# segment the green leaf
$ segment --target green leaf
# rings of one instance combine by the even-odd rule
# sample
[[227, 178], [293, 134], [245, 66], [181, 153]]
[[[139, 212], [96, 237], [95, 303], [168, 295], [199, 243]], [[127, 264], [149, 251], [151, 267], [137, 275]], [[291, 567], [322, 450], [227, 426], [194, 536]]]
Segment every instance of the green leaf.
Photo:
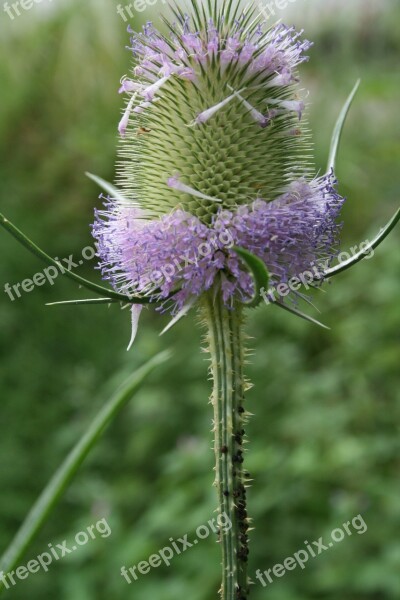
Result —
[[396, 226], [400, 219], [400, 207], [393, 217], [385, 227], [380, 232], [374, 240], [365, 247], [366, 248], [346, 261], [330, 269], [325, 272], [325, 278], [328, 279], [345, 271], [366, 258], [373, 250], [377, 249], [380, 245], [388, 236]]
[[[82, 464], [84, 460], [100, 438], [107, 427], [137, 391], [148, 376], [153, 370], [170, 358], [170, 352], [166, 351], [157, 355], [137, 370], [132, 375], [95, 417], [84, 434], [55, 474], [34, 505], [8, 548], [0, 559], [0, 572], [8, 573], [18, 565], [30, 544], [34, 539]], [[4, 584], [0, 581], [0, 593], [5, 589]]]
[[358, 80], [355, 85], [342, 110], [336, 123], [333, 134], [331, 142], [330, 153], [327, 167], [327, 171], [336, 170], [336, 160], [339, 147], [345, 122], [352, 104], [361, 82], [361, 80]]
[[107, 295], [114, 299], [134, 304], [148, 304], [151, 299], [143, 298], [129, 297], [94, 283], [70, 271], [64, 269], [61, 264], [48, 255], [28, 238], [15, 226], [0, 213], [0, 225], [6, 230], [25, 247], [36, 256], [49, 265], [55, 267], [60, 274], [75, 281], [84, 287], [101, 295]]
[[245, 304], [250, 307], [256, 307], [261, 303], [262, 299], [261, 293], [262, 289], [268, 290], [270, 277], [269, 273], [265, 264], [261, 259], [243, 248], [239, 247], [234, 247], [232, 248], [245, 263], [251, 272], [253, 276], [255, 287], [255, 292], [253, 300]]
[[111, 198], [122, 201], [127, 201], [120, 190], [112, 184], [101, 178], [93, 174], [86, 172], [86, 176], [96, 183], [99, 187], [105, 191]]

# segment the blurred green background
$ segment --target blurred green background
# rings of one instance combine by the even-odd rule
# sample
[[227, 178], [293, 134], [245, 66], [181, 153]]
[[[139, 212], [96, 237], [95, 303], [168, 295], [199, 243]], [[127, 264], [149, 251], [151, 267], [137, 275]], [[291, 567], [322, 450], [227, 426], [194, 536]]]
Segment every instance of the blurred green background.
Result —
[[[168, 319], [146, 310], [134, 350], [125, 352], [130, 333], [129, 314], [116, 308], [45, 308], [46, 302], [86, 296], [62, 278], [12, 302], [2, 290], [42, 270], [44, 266], [0, 230], [0, 397], [1, 448], [0, 461], [0, 551], [6, 547], [34, 500], [93, 415], [124, 376], [160, 349], [172, 346], [175, 358], [155, 375], [106, 434], [27, 554], [25, 562], [105, 516], [113, 529], [111, 537], [94, 541], [51, 567], [50, 572], [33, 575], [4, 594], [12, 600], [27, 599], [92, 600], [138, 598], [142, 600], [215, 600], [220, 578], [219, 546], [212, 537], [174, 560], [171, 568], [158, 568], [129, 587], [120, 574], [120, 567], [133, 565], [212, 518], [216, 502], [212, 485], [211, 414], [205, 357], [199, 350], [202, 333], [190, 315], [165, 337], [158, 336]], [[248, 428], [251, 442], [246, 463], [256, 482], [250, 491], [250, 512], [254, 519], [250, 574], [268, 569], [303, 547], [305, 539], [315, 540], [362, 512], [369, 532], [348, 538], [301, 570], [297, 569], [269, 587], [253, 586], [254, 600], [388, 600], [400, 598], [400, 413], [399, 376], [400, 354], [400, 261], [397, 231], [372, 259], [334, 281], [317, 300], [329, 333], [266, 306], [249, 314], [248, 331], [255, 352], [247, 373], [255, 385], [249, 396], [250, 409], [255, 415]], [[116, 92], [120, 77], [130, 69], [126, 25], [116, 12], [116, 3], [99, 0], [43, 2], [12, 21], [1, 9], [0, 112], [0, 162], [1, 210], [53, 256], [79, 255], [92, 242], [89, 229], [95, 206], [100, 207], [97, 188], [83, 175], [86, 170], [113, 179], [117, 125], [122, 104]], [[325, 165], [331, 131], [338, 112], [358, 76], [364, 80], [346, 128], [339, 164], [340, 189], [349, 199], [345, 209], [344, 248], [368, 239], [388, 220], [399, 204], [400, 6], [389, 1], [357, 2], [298, 0], [289, 11], [277, 11], [277, 16], [303, 27], [315, 42], [310, 63], [301, 69], [311, 104], [308, 117], [314, 134], [318, 169]], [[161, 4], [132, 20], [134, 28], [152, 17]], [[81, 273], [98, 281], [94, 262], [81, 269]]]

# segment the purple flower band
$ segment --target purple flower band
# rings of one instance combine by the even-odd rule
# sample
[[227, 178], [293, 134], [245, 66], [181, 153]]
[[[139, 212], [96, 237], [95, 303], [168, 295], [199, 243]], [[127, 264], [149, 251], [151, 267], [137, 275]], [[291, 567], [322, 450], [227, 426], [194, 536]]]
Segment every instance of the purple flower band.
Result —
[[[345, 200], [335, 190], [336, 181], [332, 173], [313, 181], [299, 180], [292, 183], [287, 191], [270, 203], [260, 199], [248, 205], [238, 207], [235, 211], [219, 210], [209, 227], [195, 217], [179, 209], [156, 220], [145, 220], [142, 210], [120, 201], [108, 200], [105, 211], [98, 211], [93, 233], [97, 241], [103, 276], [119, 291], [129, 295], [142, 294], [151, 295], [154, 301], [163, 301], [164, 310], [178, 311], [189, 301], [210, 289], [219, 278], [225, 304], [230, 307], [234, 298], [244, 301], [250, 300], [254, 292], [253, 280], [232, 247], [240, 246], [260, 257], [268, 267], [273, 284], [286, 283], [309, 269], [312, 264], [332, 259], [337, 251], [336, 242], [340, 228], [336, 221]], [[172, 299], [167, 299], [176, 292]]]

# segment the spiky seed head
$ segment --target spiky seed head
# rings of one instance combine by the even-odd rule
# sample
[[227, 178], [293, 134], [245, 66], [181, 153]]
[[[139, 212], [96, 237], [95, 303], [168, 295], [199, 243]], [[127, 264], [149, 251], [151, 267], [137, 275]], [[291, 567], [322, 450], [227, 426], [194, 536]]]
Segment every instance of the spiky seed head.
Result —
[[[131, 41], [134, 63], [132, 79], [123, 81], [121, 91], [127, 92], [126, 109], [121, 125], [122, 139], [119, 152], [120, 158], [118, 179], [128, 198], [139, 202], [149, 216], [161, 216], [178, 207], [209, 224], [221, 205], [229, 209], [263, 198], [270, 202], [291, 181], [309, 170], [309, 136], [305, 124], [299, 125], [304, 105], [298, 90], [297, 65], [307, 59], [305, 53], [312, 44], [300, 40], [300, 34], [282, 24], [267, 30], [251, 9], [236, 19], [235, 11], [200, 13], [202, 3], [192, 0], [192, 15], [185, 15], [177, 8], [175, 23], [168, 23], [169, 35], [165, 36], [148, 24], [140, 34], [132, 33]], [[190, 189], [202, 195], [196, 197]]]

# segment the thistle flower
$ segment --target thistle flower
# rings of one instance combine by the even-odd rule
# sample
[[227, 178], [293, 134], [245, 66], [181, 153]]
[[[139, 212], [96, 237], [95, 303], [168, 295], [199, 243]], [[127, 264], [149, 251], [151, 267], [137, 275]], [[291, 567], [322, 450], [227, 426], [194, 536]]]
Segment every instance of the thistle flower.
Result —
[[304, 102], [300, 97], [297, 66], [308, 59], [306, 54], [312, 44], [301, 39], [302, 33], [281, 24], [268, 29], [251, 11], [238, 15], [234, 5], [223, 15], [216, 6], [204, 19], [199, 3], [193, 0], [191, 16], [176, 10], [176, 22], [168, 25], [170, 35], [164, 36], [149, 23], [137, 34], [131, 30], [131, 49], [134, 57], [133, 78], [122, 78], [120, 92], [128, 95], [119, 130], [122, 136], [118, 178], [125, 200], [108, 199], [105, 210], [98, 212], [93, 232], [98, 242], [103, 275], [119, 292], [129, 295], [150, 295], [152, 301], [175, 314], [211, 289], [220, 286], [225, 306], [232, 309], [235, 301], [249, 302], [255, 292], [253, 279], [234, 248], [240, 246], [265, 262], [273, 284], [286, 282], [322, 259], [329, 262], [336, 255], [339, 226], [335, 223], [344, 200], [336, 193], [334, 173], [315, 179], [309, 157], [310, 143], [306, 123], [298, 124], [303, 120]]
[[[94, 234], [99, 243], [99, 251], [103, 260], [103, 275], [121, 292], [127, 295], [151, 295], [164, 309], [171, 308], [175, 314], [189, 302], [199, 297], [219, 281], [225, 305], [231, 309], [236, 298], [247, 304], [254, 295], [254, 281], [233, 248], [238, 246], [244, 248], [262, 259], [268, 267], [273, 285], [283, 283], [300, 274], [322, 259], [329, 262], [336, 252], [336, 241], [339, 228], [335, 220], [344, 202], [334, 189], [335, 181], [333, 173], [309, 182], [304, 179], [291, 182], [286, 192], [270, 202], [259, 199], [231, 210], [220, 208], [212, 217], [209, 225], [179, 207], [159, 219], [145, 219], [143, 211], [125, 202], [108, 201], [106, 210], [98, 213], [98, 220], [94, 227]], [[174, 182], [172, 187], [178, 187], [178, 182]]]
[[[140, 33], [131, 32], [131, 49], [134, 61], [132, 75], [121, 80], [120, 93], [126, 95], [126, 105], [118, 128], [121, 136], [118, 169], [118, 189], [100, 180], [108, 195], [104, 210], [97, 211], [93, 234], [97, 241], [102, 275], [114, 288], [113, 292], [66, 271], [62, 273], [106, 297], [77, 303], [129, 302], [132, 306], [132, 333], [130, 347], [134, 341], [143, 304], [152, 303], [174, 315], [171, 326], [197, 303], [206, 327], [214, 385], [211, 399], [214, 412], [215, 485], [218, 493], [218, 512], [229, 517], [233, 527], [220, 532], [222, 559], [221, 600], [247, 600], [251, 581], [247, 574], [250, 524], [246, 502], [250, 476], [244, 469], [245, 426], [249, 415], [244, 396], [249, 387], [243, 372], [245, 357], [243, 326], [244, 307], [256, 305], [264, 293], [260, 285], [287, 283], [323, 260], [325, 277], [331, 277], [362, 259], [369, 249], [339, 267], [328, 268], [338, 251], [340, 225], [337, 220], [344, 202], [336, 189], [334, 166], [341, 130], [355, 91], [345, 106], [335, 132], [327, 174], [317, 177], [310, 158], [311, 146], [305, 115], [305, 97], [299, 88], [298, 66], [307, 59], [311, 43], [302, 39], [302, 33], [282, 24], [268, 28], [252, 7], [240, 14], [239, 1], [229, 0], [221, 10], [219, 0], [190, 0], [190, 14], [185, 14], [174, 4], [175, 22], [167, 23], [169, 32], [166, 36], [148, 23]], [[59, 265], [31, 242], [0, 214], [0, 224], [36, 254], [58, 269]], [[370, 247], [376, 248], [400, 219], [400, 210]], [[303, 314], [279, 301], [278, 305], [305, 318]]]
[[[132, 76], [121, 79], [120, 94], [126, 94], [126, 107], [119, 125], [121, 140], [117, 188], [95, 176], [89, 176], [108, 192], [105, 210], [98, 211], [92, 233], [97, 240], [101, 271], [114, 290], [99, 285], [63, 268], [0, 214], [0, 225], [53, 269], [103, 297], [55, 304], [104, 304], [124, 302], [132, 305], [132, 346], [143, 304], [155, 303], [161, 311], [172, 311], [173, 324], [197, 303], [206, 327], [214, 386], [211, 398], [214, 414], [215, 485], [218, 493], [218, 512], [231, 520], [231, 527], [218, 532], [222, 553], [222, 600], [247, 600], [251, 581], [247, 574], [250, 523], [246, 501], [251, 474], [244, 470], [245, 425], [248, 417], [245, 394], [249, 387], [243, 372], [245, 357], [243, 326], [244, 306], [255, 306], [265, 294], [261, 285], [285, 283], [323, 261], [315, 281], [331, 278], [358, 263], [381, 244], [400, 220], [400, 209], [376, 238], [354, 257], [336, 267], [329, 266], [337, 252], [340, 226], [337, 221], [344, 199], [337, 193], [334, 166], [343, 125], [358, 86], [353, 90], [336, 124], [326, 175], [316, 176], [310, 160], [310, 142], [304, 117], [305, 103], [300, 93], [297, 67], [306, 60], [311, 43], [301, 40], [302, 34], [281, 24], [268, 29], [252, 8], [240, 14], [240, 0], [228, 0], [221, 11], [218, 0], [190, 0], [191, 10], [188, 16], [175, 6], [175, 23], [168, 23], [169, 35], [164, 36], [149, 24], [130, 41], [135, 63]], [[22, 548], [36, 526], [33, 518], [17, 535], [16, 547]], [[60, 495], [59, 476], [56, 483], [46, 490], [47, 506]], [[120, 396], [102, 414], [107, 421], [122, 401]], [[306, 319], [314, 320], [278, 300], [277, 305]], [[17, 553], [14, 546], [7, 554], [7, 563], [15, 567]], [[87, 434], [84, 444], [80, 444], [75, 459], [87, 452]], [[100, 417], [89, 434], [95, 436], [103, 425]]]
[[[249, 522], [246, 507], [246, 491], [249, 475], [243, 470], [245, 425], [248, 415], [243, 402], [248, 385], [243, 374], [244, 361], [242, 307], [256, 302], [259, 294], [256, 270], [261, 270], [272, 284], [286, 283], [323, 259], [328, 266], [337, 253], [340, 225], [336, 222], [344, 201], [337, 191], [334, 170], [317, 178], [310, 160], [310, 138], [304, 118], [305, 103], [299, 89], [298, 66], [305, 61], [312, 43], [302, 40], [302, 33], [281, 24], [268, 29], [252, 10], [240, 14], [236, 2], [229, 2], [223, 14], [217, 1], [206, 10], [198, 0], [192, 0], [190, 16], [175, 8], [175, 23], [168, 23], [169, 35], [164, 35], [148, 23], [140, 34], [131, 33], [131, 48], [134, 59], [133, 75], [122, 79], [120, 93], [126, 94], [126, 107], [119, 126], [121, 136], [118, 182], [122, 197], [108, 197], [104, 210], [97, 212], [93, 233], [97, 241], [103, 277], [125, 297], [145, 298], [174, 315], [173, 324], [197, 302], [207, 328], [214, 385], [213, 393], [216, 476], [220, 512], [230, 516], [233, 530], [221, 534], [222, 558], [222, 600], [246, 600], [250, 588], [247, 573]], [[132, 346], [142, 306], [132, 305]]]

